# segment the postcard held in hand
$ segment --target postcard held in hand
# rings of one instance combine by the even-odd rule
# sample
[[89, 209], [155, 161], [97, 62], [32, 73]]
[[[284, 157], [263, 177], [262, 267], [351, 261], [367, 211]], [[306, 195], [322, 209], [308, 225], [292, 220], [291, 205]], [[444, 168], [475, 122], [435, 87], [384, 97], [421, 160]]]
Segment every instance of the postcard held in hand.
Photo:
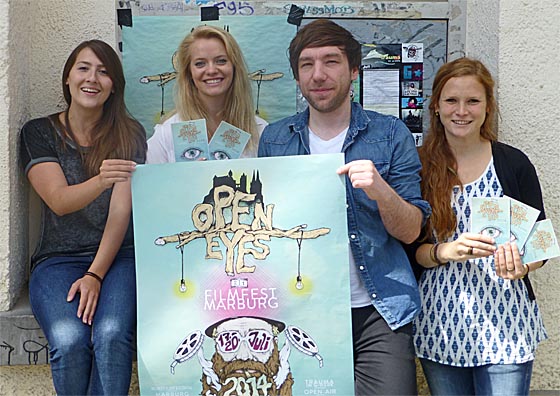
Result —
[[171, 125], [173, 137], [175, 158], [176, 162], [194, 161], [203, 158], [208, 158], [209, 156], [206, 122], [203, 118], [198, 120], [194, 120], [175, 123]]
[[521, 251], [527, 240], [532, 229], [538, 218], [540, 211], [532, 207], [510, 197], [510, 210], [511, 213], [510, 218], [510, 232], [511, 242], [516, 242], [520, 251]]
[[548, 259], [555, 257], [560, 256], [560, 250], [556, 236], [553, 229], [552, 223], [550, 219], [546, 219], [535, 223], [533, 228], [524, 247], [524, 253], [522, 257], [522, 263], [525, 264], [537, 261]]
[[471, 226], [470, 227], [471, 232], [480, 234], [494, 238], [496, 245], [500, 245], [510, 241], [510, 199], [506, 197], [502, 198], [488, 198], [474, 197], [472, 200]]
[[236, 159], [240, 157], [251, 136], [250, 134], [224, 121], [222, 121], [216, 130], [209, 144], [209, 155], [208, 159], [213, 160]]

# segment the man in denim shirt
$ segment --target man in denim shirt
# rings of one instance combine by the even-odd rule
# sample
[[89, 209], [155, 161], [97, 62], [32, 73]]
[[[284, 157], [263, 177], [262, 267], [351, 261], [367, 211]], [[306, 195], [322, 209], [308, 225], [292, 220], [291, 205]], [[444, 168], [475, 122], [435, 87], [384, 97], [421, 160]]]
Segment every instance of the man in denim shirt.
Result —
[[405, 253], [399, 241], [409, 243], [415, 240], [430, 211], [428, 203], [421, 198], [419, 171], [421, 167], [411, 133], [399, 119], [363, 109], [350, 99], [351, 84], [358, 76], [361, 59], [361, 46], [348, 31], [328, 19], [319, 19], [302, 28], [291, 42], [289, 49], [291, 67], [298, 85], [309, 106], [306, 111], [271, 124], [264, 130], [259, 147], [259, 157], [345, 152], [346, 164], [336, 171], [347, 176], [347, 211], [350, 248], [350, 269], [355, 385], [356, 395], [417, 394], [411, 322], [418, 311], [420, 303], [416, 281]]

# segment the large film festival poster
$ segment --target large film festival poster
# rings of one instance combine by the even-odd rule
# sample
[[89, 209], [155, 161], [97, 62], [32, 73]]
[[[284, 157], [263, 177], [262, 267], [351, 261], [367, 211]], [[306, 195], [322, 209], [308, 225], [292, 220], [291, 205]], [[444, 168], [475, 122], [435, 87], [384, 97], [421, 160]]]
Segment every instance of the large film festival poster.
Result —
[[137, 266], [138, 327], [138, 368], [141, 394], [146, 395], [258, 395], [353, 394], [353, 368], [345, 194], [344, 178], [335, 173], [344, 160], [342, 154], [325, 155], [196, 162], [138, 166], [133, 178], [133, 213]]

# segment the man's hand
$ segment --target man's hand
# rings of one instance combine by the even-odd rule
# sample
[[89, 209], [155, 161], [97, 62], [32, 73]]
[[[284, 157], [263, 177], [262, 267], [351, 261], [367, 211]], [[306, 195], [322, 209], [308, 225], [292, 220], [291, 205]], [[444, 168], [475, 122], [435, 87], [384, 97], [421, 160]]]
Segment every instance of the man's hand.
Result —
[[341, 175], [347, 173], [353, 187], [363, 189], [369, 198], [373, 200], [380, 200], [386, 191], [388, 186], [384, 179], [381, 177], [372, 161], [368, 160], [356, 160], [346, 164], [337, 169], [337, 174]]

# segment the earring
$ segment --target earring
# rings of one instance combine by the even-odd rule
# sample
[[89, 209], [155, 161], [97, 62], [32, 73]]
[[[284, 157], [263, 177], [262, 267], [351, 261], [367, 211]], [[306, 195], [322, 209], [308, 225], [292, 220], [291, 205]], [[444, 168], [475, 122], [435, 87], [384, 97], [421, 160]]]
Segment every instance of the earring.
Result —
[[439, 112], [437, 111], [435, 111], [435, 116], [438, 117], [439, 117]]

